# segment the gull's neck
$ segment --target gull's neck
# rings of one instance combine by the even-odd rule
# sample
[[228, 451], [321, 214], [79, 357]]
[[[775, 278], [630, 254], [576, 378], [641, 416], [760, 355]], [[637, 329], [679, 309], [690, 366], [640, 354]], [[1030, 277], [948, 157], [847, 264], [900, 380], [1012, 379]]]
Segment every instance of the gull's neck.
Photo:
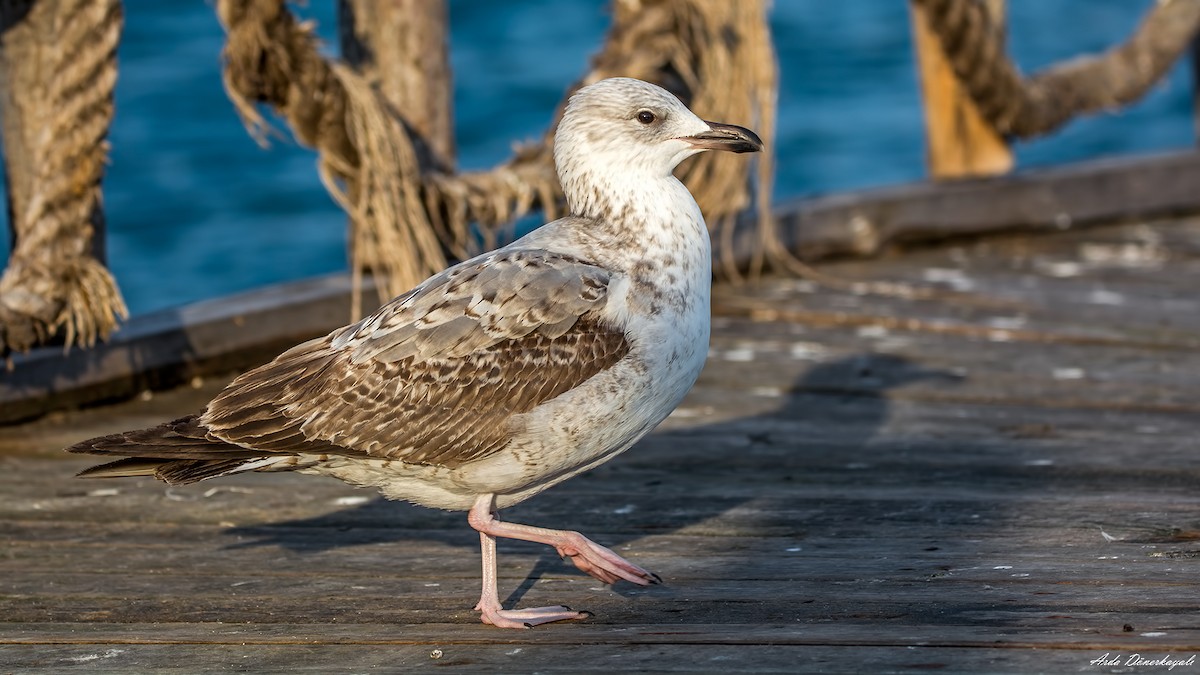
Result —
[[613, 164], [596, 161], [561, 168], [560, 175], [570, 214], [588, 219], [594, 235], [609, 240], [627, 255], [646, 257], [679, 256], [710, 259], [711, 252], [708, 232], [698, 205], [686, 187], [670, 173], [655, 173], [634, 168], [612, 169]]
[[572, 224], [572, 236], [581, 254], [628, 279], [634, 300], [629, 299], [627, 309], [639, 305], [644, 316], [657, 316], [660, 321], [676, 322], [674, 330], [696, 333], [697, 339], [706, 342], [712, 271], [712, 256], [709, 234], [698, 205], [686, 187], [672, 175], [651, 175], [636, 171], [559, 171], [571, 214], [586, 220]]

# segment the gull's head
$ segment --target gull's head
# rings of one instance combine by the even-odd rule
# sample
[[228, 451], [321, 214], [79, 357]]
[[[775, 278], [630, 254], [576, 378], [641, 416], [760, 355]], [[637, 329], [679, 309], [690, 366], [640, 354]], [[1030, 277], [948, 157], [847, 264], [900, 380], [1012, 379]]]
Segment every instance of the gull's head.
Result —
[[615, 172], [635, 178], [655, 178], [669, 176], [676, 166], [687, 157], [706, 150], [721, 150], [739, 153], [762, 151], [762, 142], [754, 132], [738, 126], [705, 121], [693, 113], [675, 96], [658, 86], [632, 78], [609, 78], [582, 88], [570, 98], [556, 132], [555, 145], [555, 162], [570, 202], [571, 197], [569, 184], [589, 173], [594, 181], [601, 174]]

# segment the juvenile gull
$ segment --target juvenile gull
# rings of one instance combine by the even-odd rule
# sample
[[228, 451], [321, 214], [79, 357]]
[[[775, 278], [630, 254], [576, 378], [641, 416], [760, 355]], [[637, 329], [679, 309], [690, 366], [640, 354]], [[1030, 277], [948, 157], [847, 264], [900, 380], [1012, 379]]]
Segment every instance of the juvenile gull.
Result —
[[501, 521], [497, 512], [617, 456], [661, 422], [691, 388], [705, 361], [709, 342], [711, 255], [708, 231], [695, 200], [671, 171], [684, 159], [703, 150], [758, 152], [763, 146], [754, 132], [735, 126], [703, 121], [665, 90], [638, 80], [614, 77], [580, 89], [569, 101], [556, 134], [555, 161], [571, 215], [545, 225], [505, 247], [450, 267], [358, 322], [292, 348], [271, 362], [237, 378], [201, 412], [152, 428], [100, 437], [72, 446], [68, 451], [126, 457], [82, 472], [86, 477], [153, 476], [174, 485], [248, 471], [288, 471], [333, 476], [354, 485], [376, 487], [387, 497], [435, 508], [468, 511], [468, 523], [481, 534], [483, 590], [477, 607], [484, 623], [517, 628], [589, 615], [563, 606], [503, 610], [496, 585], [496, 537], [549, 544], [583, 571], [604, 582], [658, 583], [660, 578], [579, 534]]

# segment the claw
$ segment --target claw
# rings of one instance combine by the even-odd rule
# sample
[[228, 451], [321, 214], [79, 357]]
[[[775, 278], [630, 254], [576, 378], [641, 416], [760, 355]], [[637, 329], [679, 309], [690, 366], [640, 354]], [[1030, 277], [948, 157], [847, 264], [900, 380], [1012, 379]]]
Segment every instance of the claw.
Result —
[[572, 563], [582, 571], [605, 583], [610, 584], [622, 579], [638, 585], [662, 584], [660, 577], [626, 560], [611, 550], [593, 542], [577, 532], [557, 533], [564, 541], [557, 546], [558, 550], [570, 558]]

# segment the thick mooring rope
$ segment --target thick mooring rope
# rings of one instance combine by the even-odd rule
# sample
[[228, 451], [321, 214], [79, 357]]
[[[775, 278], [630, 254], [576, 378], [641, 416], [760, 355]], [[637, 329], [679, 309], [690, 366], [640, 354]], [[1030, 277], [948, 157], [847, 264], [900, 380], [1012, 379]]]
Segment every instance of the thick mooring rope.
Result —
[[[128, 312], [111, 274], [92, 253], [96, 226], [103, 222], [100, 187], [109, 148], [105, 140], [112, 119], [117, 47], [122, 25], [120, 0], [76, 0], [55, 3], [35, 2], [22, 22], [9, 28], [4, 40], [7, 49], [22, 48], [19, 54], [6, 53], [3, 57], [10, 89], [6, 94], [22, 111], [21, 119], [5, 124], [10, 146], [10, 158], [19, 146], [22, 166], [10, 166], [10, 204], [16, 238], [9, 264], [0, 280], [0, 355], [29, 350], [62, 332], [66, 345], [90, 346], [110, 333]], [[40, 78], [11, 79], [16, 69], [36, 68]]]
[[1157, 0], [1128, 41], [1099, 56], [1076, 59], [1052, 67], [1025, 79], [1007, 56], [1001, 31], [995, 30], [989, 12], [980, 0], [911, 0], [925, 9], [931, 27], [937, 35], [954, 71], [984, 117], [1000, 135], [1024, 138], [1047, 134], [1078, 115], [1117, 107], [1140, 98], [1165, 74], [1200, 30], [1200, 0]]
[[[486, 247], [497, 245], [509, 223], [538, 207], [551, 219], [561, 211], [561, 194], [551, 160], [551, 131], [542, 141], [519, 148], [512, 158], [491, 170], [458, 174], [421, 164], [403, 124], [391, 116], [381, 97], [354, 72], [323, 60], [309, 27], [296, 21], [279, 0], [218, 0], [217, 11], [229, 35], [224, 57], [227, 90], [251, 132], [264, 139], [268, 128], [254, 105], [265, 102], [285, 116], [297, 140], [318, 149], [322, 173], [335, 196], [354, 217], [353, 259], [376, 275], [382, 297], [397, 295], [447, 263], [441, 249], [460, 259], [473, 252], [471, 225], [479, 226]], [[616, 74], [658, 82], [677, 93], [701, 115], [755, 126], [769, 145], [773, 142], [775, 74], [773, 50], [762, 2], [729, 3], [722, 0], [617, 0], [614, 4], [614, 26], [591, 71], [576, 87]], [[732, 231], [736, 217], [757, 200], [764, 224], [769, 224], [770, 159], [760, 164], [756, 195], [742, 159], [711, 152], [686, 166], [680, 177], [692, 188], [717, 235]]]

